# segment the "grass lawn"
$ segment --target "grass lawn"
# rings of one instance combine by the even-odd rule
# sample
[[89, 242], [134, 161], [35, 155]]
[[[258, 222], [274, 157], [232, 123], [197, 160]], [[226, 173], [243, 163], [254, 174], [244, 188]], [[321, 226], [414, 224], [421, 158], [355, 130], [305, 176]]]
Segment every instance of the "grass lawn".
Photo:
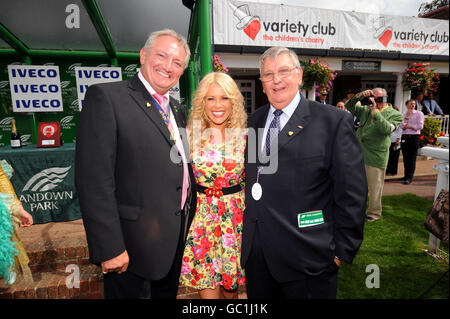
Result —
[[[423, 224], [427, 213], [432, 205], [432, 201], [412, 194], [383, 196], [383, 216], [381, 220], [365, 224], [364, 239], [359, 252], [351, 265], [343, 263], [339, 272], [338, 299], [414, 299], [419, 297], [439, 279], [449, 267], [447, 259], [438, 261], [426, 254], [425, 250], [428, 245], [429, 232], [425, 228]], [[439, 283], [420, 298], [427, 299], [449, 299], [449, 277], [448, 272]], [[366, 266], [375, 264], [379, 269], [379, 288], [366, 288], [366, 277], [370, 284], [376, 284], [374, 277], [374, 267], [370, 266], [366, 273]], [[448, 254], [448, 245], [444, 249]], [[443, 243], [439, 248], [443, 249]]]

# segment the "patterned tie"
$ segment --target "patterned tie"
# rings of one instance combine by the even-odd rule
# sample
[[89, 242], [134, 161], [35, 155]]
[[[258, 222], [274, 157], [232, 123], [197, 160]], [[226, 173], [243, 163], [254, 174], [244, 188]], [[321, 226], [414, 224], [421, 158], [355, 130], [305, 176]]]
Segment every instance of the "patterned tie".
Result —
[[[175, 138], [175, 133], [172, 124], [170, 120], [170, 115], [168, 107], [169, 103], [168, 99], [163, 95], [156, 93], [152, 95], [157, 101], [161, 107], [163, 112], [160, 111], [162, 117], [168, 127], [171, 134], [175, 141], [175, 143], [180, 153], [185, 151], [181, 141], [178, 142]], [[181, 209], [183, 209], [187, 198], [189, 184], [188, 181], [188, 173], [187, 164], [183, 161], [183, 179], [182, 192]]]
[[[273, 113], [275, 116], [270, 124], [269, 128], [267, 132], [266, 141], [265, 148], [266, 146], [266, 155], [270, 157], [270, 146], [272, 142], [277, 136], [281, 129], [280, 122], [280, 117], [283, 113], [283, 111], [276, 109]], [[271, 134], [271, 129], [275, 129], [273, 128], [277, 129], [276, 134]]]
[[169, 102], [167, 98], [163, 95], [156, 93], [152, 96], [156, 99], [162, 110], [162, 112], [160, 111], [162, 117], [166, 124], [167, 125], [169, 125], [170, 121], [170, 115], [168, 109]]

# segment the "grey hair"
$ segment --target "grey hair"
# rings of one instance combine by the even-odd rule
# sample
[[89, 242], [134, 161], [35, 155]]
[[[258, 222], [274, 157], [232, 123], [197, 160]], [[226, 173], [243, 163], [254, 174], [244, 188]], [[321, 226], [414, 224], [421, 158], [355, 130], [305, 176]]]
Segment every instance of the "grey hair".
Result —
[[384, 88], [376, 87], [377, 88], [373, 88], [372, 91], [380, 91], [385, 95], [383, 96], [387, 96], [387, 92]]
[[261, 56], [259, 60], [260, 64], [260, 75], [262, 75], [262, 66], [264, 62], [265, 59], [268, 58], [274, 59], [278, 57], [279, 55], [284, 54], [288, 54], [291, 58], [296, 68], [301, 68], [301, 66], [298, 57], [295, 52], [289, 49], [284, 47], [276, 46], [277, 47], [272, 47], [266, 50]]
[[186, 54], [184, 62], [184, 70], [187, 67], [190, 59], [190, 55], [191, 55], [190, 49], [185, 38], [180, 34], [171, 29], [165, 29], [161, 30], [152, 32], [145, 43], [144, 47], [147, 51], [153, 47], [156, 40], [158, 38], [162, 36], [170, 36], [176, 39], [181, 45], [184, 49]]

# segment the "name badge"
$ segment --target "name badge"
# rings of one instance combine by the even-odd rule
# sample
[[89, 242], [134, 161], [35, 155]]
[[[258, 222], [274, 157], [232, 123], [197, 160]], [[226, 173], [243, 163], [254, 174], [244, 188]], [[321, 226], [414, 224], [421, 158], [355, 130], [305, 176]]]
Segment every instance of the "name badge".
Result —
[[309, 212], [301, 213], [297, 215], [298, 223], [298, 227], [301, 228], [309, 227], [321, 224], [325, 223], [324, 222], [323, 213], [322, 209], [317, 211], [313, 211]]

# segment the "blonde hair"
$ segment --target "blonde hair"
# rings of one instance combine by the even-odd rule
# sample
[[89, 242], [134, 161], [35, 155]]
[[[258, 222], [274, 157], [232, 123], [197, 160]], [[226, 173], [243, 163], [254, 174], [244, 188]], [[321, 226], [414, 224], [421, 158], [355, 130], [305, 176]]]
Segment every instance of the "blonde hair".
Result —
[[[238, 142], [244, 140], [244, 135], [246, 134], [247, 122], [247, 114], [244, 107], [244, 99], [235, 81], [227, 74], [220, 72], [213, 72], [206, 75], [200, 82], [197, 89], [194, 94], [193, 99], [193, 106], [189, 117], [187, 126], [191, 153], [195, 150], [195, 146], [201, 146], [209, 137], [203, 134], [204, 130], [210, 128], [209, 120], [205, 112], [205, 97], [210, 87], [214, 84], [219, 85], [224, 91], [227, 96], [231, 101], [232, 109], [228, 122], [227, 128], [234, 129], [226, 131], [231, 133], [235, 147], [239, 146]], [[199, 142], [198, 138], [197, 129], [200, 129], [201, 133], [201, 139]], [[200, 128], [198, 128], [198, 124], [200, 124]]]

